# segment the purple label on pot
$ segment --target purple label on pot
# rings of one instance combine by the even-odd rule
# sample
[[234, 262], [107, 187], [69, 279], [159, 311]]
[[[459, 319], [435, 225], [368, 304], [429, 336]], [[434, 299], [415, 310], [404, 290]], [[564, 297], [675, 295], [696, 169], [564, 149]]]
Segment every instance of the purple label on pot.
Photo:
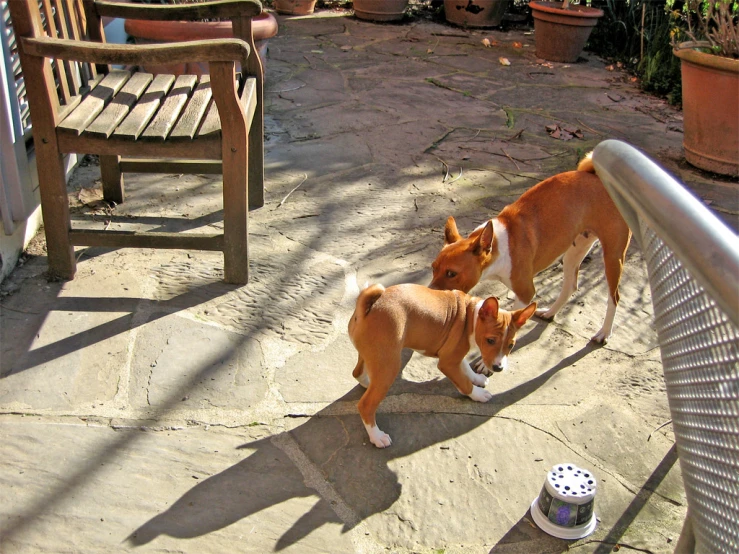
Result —
[[578, 506], [570, 503], [564, 502], [558, 499], [552, 499], [552, 500], [548, 514], [548, 519], [555, 524], [562, 527], [571, 527], [575, 526], [577, 519]]

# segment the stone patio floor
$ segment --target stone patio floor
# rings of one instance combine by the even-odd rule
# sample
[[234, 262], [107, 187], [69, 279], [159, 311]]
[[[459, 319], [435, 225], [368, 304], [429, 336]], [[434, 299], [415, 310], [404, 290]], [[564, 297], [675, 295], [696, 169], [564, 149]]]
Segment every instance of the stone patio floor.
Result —
[[[625, 72], [586, 52], [574, 65], [539, 61], [530, 29], [464, 30], [419, 17], [395, 25], [361, 22], [343, 12], [320, 11], [309, 18], [280, 18], [280, 32], [269, 44], [266, 77], [266, 205], [250, 214], [251, 282], [242, 288], [222, 284], [222, 256], [209, 252], [79, 249], [78, 275], [72, 282], [46, 282], [42, 233], [35, 250], [1, 286], [0, 459], [0, 552], [46, 552], [543, 553], [673, 552], [686, 513], [686, 503], [671, 429], [648, 285], [638, 243], [630, 246], [613, 339], [603, 348], [588, 343], [606, 308], [602, 264], [597, 247], [580, 271], [580, 289], [553, 323], [532, 320], [523, 328], [508, 371], [491, 378], [492, 401], [480, 405], [460, 396], [428, 357], [405, 355], [403, 373], [380, 408], [379, 425], [393, 436], [393, 446], [381, 451], [369, 443], [355, 407], [362, 390], [350, 376], [356, 359], [345, 328], [362, 283], [430, 282], [430, 263], [442, 245], [444, 220], [452, 214], [465, 234], [545, 177], [574, 168], [580, 156], [608, 137], [637, 146], [685, 184], [736, 231], [739, 207], [737, 183], [690, 168], [682, 158], [682, 114], [662, 100], [642, 93]], [[111, 210], [100, 204], [99, 168], [90, 158], [71, 177], [69, 196], [78, 223], [99, 227], [197, 232], [221, 226], [220, 181], [210, 176], [127, 175], [128, 201]], [[598, 480], [596, 532], [583, 540], [567, 541], [549, 536], [534, 525], [529, 509], [552, 465], [564, 462], [590, 469]], [[557, 297], [562, 272], [555, 266], [537, 277], [538, 300], [544, 305]], [[501, 284], [476, 287], [476, 295], [498, 294], [507, 306], [512, 300]], [[550, 136], [556, 128], [575, 135], [570, 141]]]

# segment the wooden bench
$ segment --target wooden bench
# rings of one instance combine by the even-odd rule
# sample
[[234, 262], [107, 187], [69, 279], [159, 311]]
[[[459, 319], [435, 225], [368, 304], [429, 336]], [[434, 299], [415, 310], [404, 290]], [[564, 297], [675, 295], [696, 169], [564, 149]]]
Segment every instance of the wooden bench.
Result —
[[[252, 36], [252, 18], [263, 10], [259, 0], [224, 0], [178, 5], [148, 5], [102, 0], [28, 0], [9, 3], [29, 103], [37, 162], [51, 278], [73, 279], [76, 269], [74, 246], [92, 246], [212, 250], [224, 252], [224, 276], [227, 283], [244, 284], [248, 281], [247, 209], [263, 206], [263, 70]], [[63, 156], [70, 153], [99, 155], [104, 199], [115, 204], [124, 202], [124, 171], [162, 173], [223, 173], [223, 232], [219, 234], [164, 233], [74, 229], [70, 217]], [[231, 19], [235, 38], [150, 45], [121, 45], [105, 43], [103, 17], [163, 20]], [[138, 65], [163, 63], [208, 62], [209, 75], [154, 75], [137, 70]], [[114, 70], [113, 65], [134, 69]]]

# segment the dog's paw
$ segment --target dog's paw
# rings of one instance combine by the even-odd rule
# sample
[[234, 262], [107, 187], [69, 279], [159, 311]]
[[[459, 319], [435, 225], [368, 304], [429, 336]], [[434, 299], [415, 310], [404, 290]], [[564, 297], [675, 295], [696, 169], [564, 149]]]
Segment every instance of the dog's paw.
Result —
[[489, 382], [489, 380], [486, 376], [482, 374], [477, 373], [470, 377], [473, 384], [483, 388], [486, 387]]
[[376, 426], [372, 427], [367, 427], [367, 431], [369, 436], [370, 441], [378, 448], [384, 448], [389, 447], [392, 443], [390, 436], [382, 431]]
[[551, 310], [543, 309], [537, 309], [535, 312], [535, 316], [540, 319], [546, 321], [552, 321], [556, 313]]
[[610, 337], [610, 333], [607, 333], [601, 329], [601, 330], [592, 337], [591, 341], [597, 344], [604, 345], [607, 343]]
[[473, 390], [468, 396], [472, 399], [478, 402], [487, 402], [494, 397], [490, 392], [477, 386], [473, 386]]
[[486, 367], [483, 361], [481, 356], [475, 359], [471, 364], [472, 369], [476, 374], [480, 374], [484, 376], [490, 376], [493, 372], [488, 368]]

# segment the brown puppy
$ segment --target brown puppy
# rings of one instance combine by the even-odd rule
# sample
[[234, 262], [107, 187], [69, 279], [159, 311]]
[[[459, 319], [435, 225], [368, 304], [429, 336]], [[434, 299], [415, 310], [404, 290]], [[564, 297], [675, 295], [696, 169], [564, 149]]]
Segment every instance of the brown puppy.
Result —
[[517, 307], [529, 304], [535, 295], [534, 276], [563, 256], [563, 286], [558, 298], [550, 308], [537, 310], [536, 316], [551, 320], [577, 289], [577, 276], [580, 265], [597, 238], [601, 242], [609, 291], [606, 314], [602, 327], [590, 340], [604, 344], [610, 336], [619, 299], [619, 284], [631, 231], [596, 174], [589, 155], [579, 165], [577, 170], [556, 175], [539, 183], [523, 194], [517, 201], [503, 209], [497, 218], [486, 221], [465, 239], [459, 234], [453, 217], [448, 218], [445, 229], [445, 245], [432, 265], [433, 277], [430, 287], [436, 289], [456, 289], [468, 292], [482, 279], [498, 279], [516, 294]]
[[534, 314], [536, 303], [514, 312], [501, 311], [495, 296], [484, 300], [459, 291], [438, 291], [414, 284], [403, 284], [385, 288], [381, 285], [375, 284], [363, 290], [358, 297], [355, 310], [349, 322], [348, 330], [351, 340], [358, 352], [358, 361], [352, 375], [367, 389], [358, 403], [358, 409], [372, 443], [381, 448], [391, 445], [391, 438], [377, 427], [375, 416], [377, 408], [401, 370], [401, 350], [408, 347], [427, 356], [438, 358], [438, 367], [452, 382], [461, 393], [479, 402], [486, 402], [493, 396], [483, 389], [489, 379], [474, 372], [465, 358], [471, 346], [476, 344], [480, 350], [483, 362], [487, 368], [502, 368], [515, 342], [516, 331]]

